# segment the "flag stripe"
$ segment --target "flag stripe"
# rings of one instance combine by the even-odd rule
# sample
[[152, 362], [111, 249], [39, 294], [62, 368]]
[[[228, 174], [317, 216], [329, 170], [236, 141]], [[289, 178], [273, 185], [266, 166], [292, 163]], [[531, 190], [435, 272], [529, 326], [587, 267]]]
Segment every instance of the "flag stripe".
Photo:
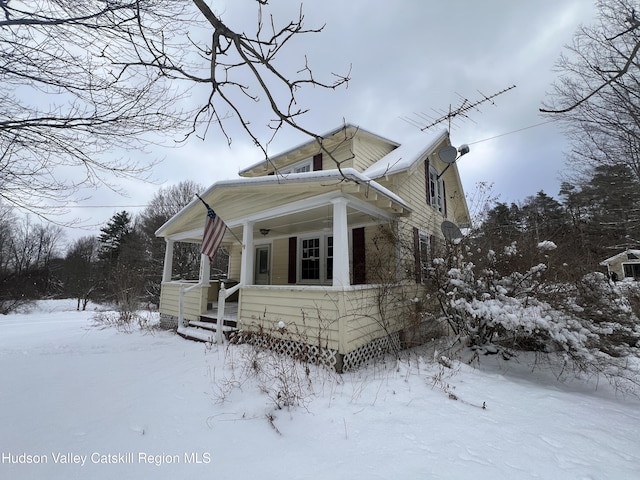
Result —
[[211, 208], [208, 208], [207, 220], [204, 231], [202, 244], [201, 253], [207, 255], [212, 261], [215, 256], [222, 242], [227, 227], [223, 221], [215, 213]]

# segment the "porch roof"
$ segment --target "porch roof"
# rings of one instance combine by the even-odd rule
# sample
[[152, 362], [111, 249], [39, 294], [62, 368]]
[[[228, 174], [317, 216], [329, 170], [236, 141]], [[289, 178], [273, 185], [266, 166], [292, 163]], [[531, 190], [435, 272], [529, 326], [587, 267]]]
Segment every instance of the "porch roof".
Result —
[[[332, 219], [331, 200], [341, 196], [349, 199], [348, 217], [350, 225], [370, 223], [373, 218], [392, 218], [410, 213], [411, 209], [402, 198], [354, 169], [348, 168], [341, 170], [328, 170], [295, 174], [246, 178], [217, 182], [207, 189], [201, 196], [230, 228], [239, 227], [246, 221], [254, 223], [254, 229], [267, 228], [275, 234], [289, 235], [309, 230]], [[176, 240], [200, 242], [206, 219], [206, 212], [200, 200], [196, 198], [156, 231], [156, 236], [172, 238]]]

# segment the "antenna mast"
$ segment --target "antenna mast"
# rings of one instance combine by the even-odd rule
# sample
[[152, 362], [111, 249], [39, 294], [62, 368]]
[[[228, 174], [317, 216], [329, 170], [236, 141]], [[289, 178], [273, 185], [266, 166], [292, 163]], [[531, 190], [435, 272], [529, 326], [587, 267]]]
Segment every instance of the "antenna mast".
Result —
[[513, 85], [488, 96], [479, 91], [482, 98], [471, 103], [468, 99], [463, 98], [459, 106], [453, 109], [449, 106], [448, 112], [436, 118], [433, 118], [423, 113], [414, 113], [415, 118], [405, 117], [400, 117], [412, 125], [418, 127], [422, 132], [447, 120], [450, 131], [452, 119], [460, 116], [468, 119], [467, 113], [471, 110], [477, 110], [478, 106], [486, 102], [490, 102], [494, 104], [493, 99], [498, 96], [516, 87], [517, 86]]

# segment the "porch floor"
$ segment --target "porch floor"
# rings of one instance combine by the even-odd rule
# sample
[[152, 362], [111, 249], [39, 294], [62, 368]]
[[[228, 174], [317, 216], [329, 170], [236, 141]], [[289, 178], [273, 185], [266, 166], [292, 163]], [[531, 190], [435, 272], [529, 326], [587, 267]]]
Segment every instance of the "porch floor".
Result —
[[[231, 302], [227, 301], [225, 303], [224, 322], [233, 322], [237, 323], [238, 313], [238, 302]], [[207, 321], [217, 321], [218, 307], [218, 302], [211, 302], [208, 304], [208, 308], [207, 312], [201, 315], [201, 319], [206, 322]]]

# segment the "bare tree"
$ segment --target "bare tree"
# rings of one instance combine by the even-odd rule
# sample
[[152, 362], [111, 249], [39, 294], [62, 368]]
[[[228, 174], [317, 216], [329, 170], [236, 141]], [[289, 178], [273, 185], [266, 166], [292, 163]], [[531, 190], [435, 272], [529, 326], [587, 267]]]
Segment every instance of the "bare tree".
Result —
[[[267, 0], [256, 0], [257, 16], [256, 34], [248, 35], [228, 25], [202, 0], [42, 0], [30, 2], [0, 0], [0, 77], [3, 87], [0, 97], [0, 195], [7, 203], [42, 214], [51, 203], [63, 202], [81, 187], [105, 183], [115, 188], [114, 176], [144, 176], [151, 164], [112, 156], [116, 149], [136, 150], [165, 137], [183, 140], [191, 135], [205, 136], [211, 124], [219, 126], [230, 143], [231, 136], [224, 120], [233, 119], [265, 153], [270, 140], [285, 124], [322, 140], [300, 125], [299, 119], [307, 110], [299, 105], [296, 95], [305, 86], [335, 88], [347, 82], [348, 76], [336, 76], [329, 84], [316, 80], [305, 58], [293, 72], [283, 71], [276, 60], [286, 54], [287, 48], [299, 34], [319, 32], [322, 28], [306, 29], [301, 9], [296, 20], [280, 25], [274, 18], [263, 15]], [[265, 126], [250, 121], [252, 104], [265, 98], [270, 114]], [[70, 168], [76, 181], [68, 181]], [[272, 128], [265, 136], [261, 128]]]
[[577, 30], [572, 44], [566, 47], [567, 53], [560, 57], [556, 67], [561, 76], [554, 85], [548, 101], [540, 111], [562, 121], [573, 148], [568, 160], [581, 173], [590, 174], [591, 169], [602, 164], [613, 165], [624, 163], [630, 168], [636, 177], [640, 180], [640, 65], [637, 60], [640, 49], [640, 18], [635, 10], [635, 2], [631, 0], [598, 0], [597, 7], [599, 14], [597, 23], [589, 27], [582, 26]]
[[[191, 201], [192, 201], [196, 193], [203, 191], [203, 186], [191, 181], [185, 181], [172, 186], [160, 188], [143, 211], [138, 215], [136, 224], [145, 247], [145, 253], [149, 274], [146, 284], [147, 292], [155, 301], [159, 300], [160, 290], [166, 245], [164, 239], [155, 236], [155, 232], [167, 221]], [[193, 278], [198, 275], [200, 264], [200, 245], [181, 242], [177, 242], [173, 249], [173, 270], [177, 278]]]
[[97, 265], [99, 245], [96, 236], [85, 236], [74, 241], [69, 248], [66, 254], [64, 265], [63, 274], [64, 293], [70, 295], [77, 300], [77, 310], [84, 311], [93, 293], [98, 286], [99, 277]]

